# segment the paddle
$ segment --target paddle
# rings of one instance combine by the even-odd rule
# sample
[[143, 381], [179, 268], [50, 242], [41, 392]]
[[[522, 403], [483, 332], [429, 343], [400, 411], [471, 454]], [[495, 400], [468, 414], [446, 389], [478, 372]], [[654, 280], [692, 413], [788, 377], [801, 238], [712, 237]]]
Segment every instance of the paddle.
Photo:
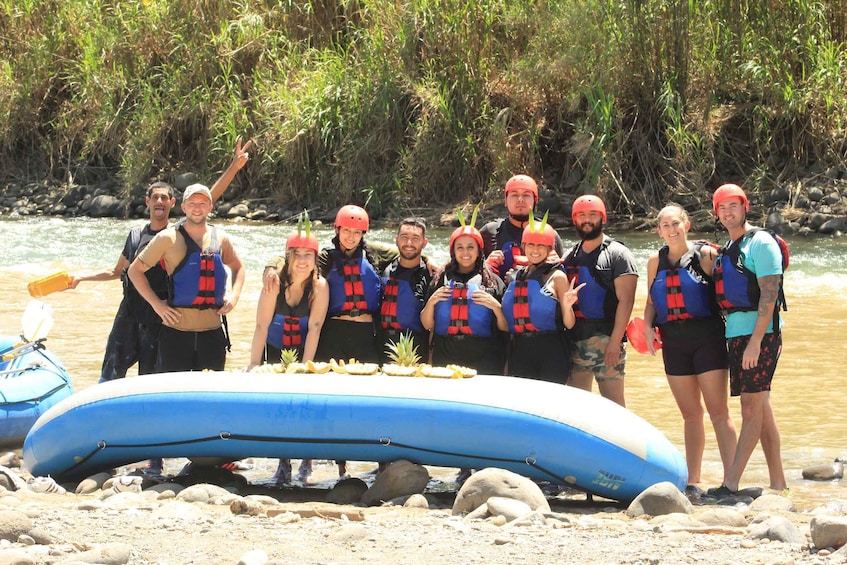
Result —
[[40, 345], [46, 338], [54, 323], [52, 308], [48, 305], [36, 300], [31, 300], [24, 312], [22, 318], [22, 341], [7, 349], [1, 352], [3, 361], [8, 361]]

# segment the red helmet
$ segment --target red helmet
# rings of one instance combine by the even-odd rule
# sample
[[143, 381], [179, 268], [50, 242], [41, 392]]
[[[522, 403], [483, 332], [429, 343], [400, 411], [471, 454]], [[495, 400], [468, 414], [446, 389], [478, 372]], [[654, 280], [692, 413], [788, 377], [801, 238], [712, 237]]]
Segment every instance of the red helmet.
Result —
[[576, 224], [576, 219], [579, 213], [584, 212], [589, 212], [593, 211], [598, 213], [602, 216], [602, 220], [604, 224], [607, 222], [607, 217], [605, 205], [601, 199], [594, 195], [583, 195], [575, 200], [572, 206], [572, 219]]
[[317, 236], [311, 235], [307, 236], [305, 233], [298, 230], [289, 235], [287, 239], [286, 248], [287, 251], [297, 248], [303, 248], [312, 250], [317, 254], [319, 251], [319, 244]]
[[719, 204], [723, 201], [735, 197], [740, 198], [745, 208], [745, 212], [749, 211], [749, 200], [744, 190], [740, 186], [733, 184], [725, 184], [716, 189], [713, 195], [713, 205], [715, 214], [717, 217]]
[[479, 247], [480, 254], [483, 253], [484, 244], [481, 232], [476, 228], [472, 226], [462, 226], [455, 229], [451, 235], [449, 241], [449, 249], [451, 257], [455, 254], [453, 249], [455, 241], [460, 237], [464, 236], [468, 236], [472, 237]]
[[538, 189], [537, 184], [534, 179], [526, 175], [520, 174], [511, 177], [507, 182], [505, 186], [505, 193], [507, 197], [510, 191], [527, 190], [533, 193], [534, 198], [534, 202], [538, 202]]
[[545, 223], [543, 230], [540, 230], [540, 223], [536, 222], [537, 227], [535, 231], [531, 230], [529, 224], [524, 228], [522, 236], [522, 245], [529, 243], [540, 245], [544, 245], [553, 248], [555, 244], [556, 231], [553, 227]]
[[352, 229], [358, 229], [366, 232], [369, 227], [369, 218], [367, 212], [361, 207], [354, 205], [345, 205], [338, 210], [335, 221], [335, 228], [346, 227]]

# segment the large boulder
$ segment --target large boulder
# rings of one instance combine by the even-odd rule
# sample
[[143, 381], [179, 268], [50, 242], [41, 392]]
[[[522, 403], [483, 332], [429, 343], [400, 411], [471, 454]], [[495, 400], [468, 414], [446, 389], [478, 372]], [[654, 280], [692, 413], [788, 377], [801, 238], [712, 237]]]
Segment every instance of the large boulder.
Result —
[[815, 516], [810, 523], [811, 538], [816, 548], [820, 549], [829, 548], [838, 548], [847, 545], [847, 517], [843, 516]]
[[392, 463], [379, 473], [373, 485], [362, 495], [361, 502], [369, 506], [378, 505], [382, 503], [399, 497], [422, 493], [429, 482], [430, 478], [428, 471], [422, 466], [406, 460], [400, 460]]
[[647, 488], [639, 494], [626, 510], [626, 514], [631, 517], [637, 517], [643, 515], [657, 516], [675, 513], [689, 514], [693, 512], [693, 506], [687, 498], [672, 482], [661, 482]]
[[460, 515], [469, 513], [488, 501], [492, 497], [510, 498], [524, 502], [533, 510], [550, 511], [549, 503], [540, 488], [532, 480], [507, 470], [495, 468], [488, 468], [476, 472], [467, 479], [457, 494], [452, 511], [452, 515]]

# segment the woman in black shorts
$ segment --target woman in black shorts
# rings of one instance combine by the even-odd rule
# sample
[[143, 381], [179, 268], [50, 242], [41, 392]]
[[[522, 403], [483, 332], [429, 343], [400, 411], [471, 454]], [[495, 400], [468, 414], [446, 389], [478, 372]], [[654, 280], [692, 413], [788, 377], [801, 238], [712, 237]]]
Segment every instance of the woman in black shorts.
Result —
[[737, 442], [737, 434], [728, 409], [728, 362], [723, 322], [716, 304], [711, 274], [717, 249], [707, 242], [688, 242], [687, 235], [690, 224], [687, 213], [680, 206], [670, 205], [659, 211], [657, 232], [667, 244], [648, 260], [648, 296], [644, 312], [646, 340], [650, 352], [655, 354], [653, 326], [659, 327], [662, 340], [663, 358], [668, 382], [684, 420], [684, 438], [690, 490], [696, 490], [696, 485], [701, 482], [701, 465], [705, 441], [703, 402], [708, 412], [715, 432], [725, 477], [733, 460]]

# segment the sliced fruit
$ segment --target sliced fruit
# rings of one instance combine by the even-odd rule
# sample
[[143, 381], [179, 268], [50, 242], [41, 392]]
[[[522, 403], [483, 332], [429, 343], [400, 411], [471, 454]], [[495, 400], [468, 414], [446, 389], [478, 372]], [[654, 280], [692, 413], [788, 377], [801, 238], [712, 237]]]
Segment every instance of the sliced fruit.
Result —
[[462, 378], [468, 378], [473, 377], [477, 375], [477, 371], [475, 369], [464, 366], [453, 364], [448, 364], [447, 368], [459, 373]]
[[331, 363], [321, 362], [307, 361], [306, 364], [307, 368], [310, 373], [322, 374], [331, 371]]
[[387, 375], [396, 376], [414, 376], [418, 372], [419, 366], [407, 366], [391, 363], [393, 364], [384, 364], [382, 367], [382, 372]]
[[349, 374], [362, 375], [371, 375], [376, 374], [379, 370], [379, 366], [374, 363], [349, 363], [345, 365], [346, 372]]

